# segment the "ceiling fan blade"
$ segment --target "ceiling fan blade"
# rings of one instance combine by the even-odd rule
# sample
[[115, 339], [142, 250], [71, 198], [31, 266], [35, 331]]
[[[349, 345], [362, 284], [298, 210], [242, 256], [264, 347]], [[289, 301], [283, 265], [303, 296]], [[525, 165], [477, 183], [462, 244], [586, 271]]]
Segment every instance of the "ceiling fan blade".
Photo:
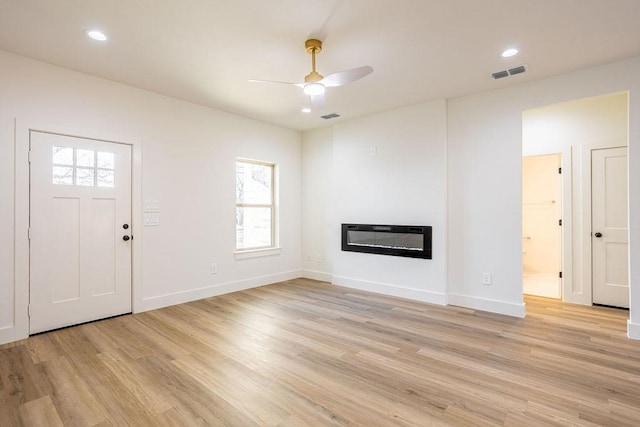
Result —
[[294, 83], [290, 82], [274, 81], [267, 80], [249, 79], [248, 82], [253, 83], [273, 83], [280, 84], [293, 85], [299, 87], [304, 88], [305, 84], [306, 83]]
[[373, 67], [369, 66], [360, 67], [332, 74], [326, 77], [319, 82], [326, 87], [332, 87], [344, 85], [350, 83], [359, 79], [373, 72]]
[[313, 107], [319, 110], [323, 110], [326, 106], [326, 99], [324, 94], [319, 94], [321, 95], [314, 95], [310, 96], [311, 103]]

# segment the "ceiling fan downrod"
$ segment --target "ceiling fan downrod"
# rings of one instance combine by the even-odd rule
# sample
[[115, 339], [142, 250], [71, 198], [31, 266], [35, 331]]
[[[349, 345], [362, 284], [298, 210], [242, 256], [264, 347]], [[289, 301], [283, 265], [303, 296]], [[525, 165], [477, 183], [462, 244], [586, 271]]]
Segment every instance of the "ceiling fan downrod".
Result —
[[324, 78], [323, 76], [316, 72], [316, 54], [322, 52], [322, 41], [315, 39], [310, 39], [305, 42], [305, 50], [312, 55], [312, 69], [311, 73], [305, 76], [305, 83], [314, 83], [318, 82]]

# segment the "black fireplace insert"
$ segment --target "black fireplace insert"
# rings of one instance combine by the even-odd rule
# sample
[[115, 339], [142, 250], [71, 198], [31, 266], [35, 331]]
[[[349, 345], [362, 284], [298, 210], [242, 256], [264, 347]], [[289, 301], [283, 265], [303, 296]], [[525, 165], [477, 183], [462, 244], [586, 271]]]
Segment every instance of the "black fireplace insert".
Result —
[[427, 259], [432, 259], [432, 226], [386, 225], [362, 224], [342, 224], [342, 251], [348, 251]]

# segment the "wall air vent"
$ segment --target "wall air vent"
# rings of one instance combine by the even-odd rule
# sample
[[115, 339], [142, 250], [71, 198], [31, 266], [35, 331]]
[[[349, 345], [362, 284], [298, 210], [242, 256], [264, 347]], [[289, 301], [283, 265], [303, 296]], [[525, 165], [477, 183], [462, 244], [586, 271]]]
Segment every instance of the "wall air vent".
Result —
[[510, 69], [496, 72], [492, 73], [491, 76], [494, 79], [499, 79], [523, 73], [527, 71], [527, 69], [526, 65], [522, 65]]
[[332, 113], [330, 114], [329, 114], [321, 116], [321, 118], [326, 120], [335, 118], [340, 117], [340, 115], [336, 113]]

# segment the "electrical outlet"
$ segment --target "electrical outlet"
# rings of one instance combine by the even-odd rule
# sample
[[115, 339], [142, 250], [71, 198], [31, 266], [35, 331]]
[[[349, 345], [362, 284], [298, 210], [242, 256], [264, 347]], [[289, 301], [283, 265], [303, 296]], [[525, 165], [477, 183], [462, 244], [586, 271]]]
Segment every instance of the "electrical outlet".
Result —
[[306, 261], [310, 262], [312, 261], [312, 257], [311, 255], [307, 255], [306, 257]]
[[492, 275], [489, 273], [483, 273], [482, 276], [482, 284], [485, 285], [491, 285], [492, 283]]
[[211, 274], [217, 274], [217, 263], [212, 263], [211, 266]]

